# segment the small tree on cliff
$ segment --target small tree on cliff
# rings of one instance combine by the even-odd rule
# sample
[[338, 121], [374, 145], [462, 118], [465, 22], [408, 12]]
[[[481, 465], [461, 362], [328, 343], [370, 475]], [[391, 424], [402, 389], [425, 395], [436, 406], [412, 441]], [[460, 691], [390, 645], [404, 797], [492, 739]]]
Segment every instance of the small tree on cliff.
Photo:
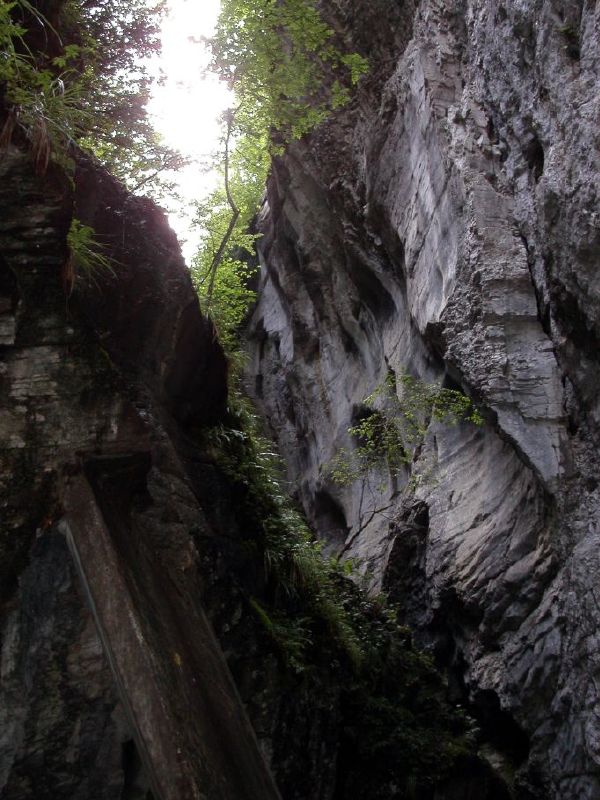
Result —
[[247, 285], [249, 266], [241, 255], [252, 252], [254, 237], [248, 235], [248, 227], [261, 202], [272, 156], [281, 153], [288, 142], [306, 135], [335, 109], [349, 102], [352, 88], [367, 70], [367, 61], [356, 53], [345, 53], [337, 47], [334, 33], [323, 20], [313, 0], [224, 0], [215, 35], [209, 42], [212, 52], [212, 68], [234, 92], [237, 104], [224, 118], [222, 185], [199, 209], [198, 220], [205, 235], [194, 263], [195, 280], [206, 307], [216, 319], [221, 334], [228, 344], [235, 338], [234, 330], [242, 319], [252, 297]]

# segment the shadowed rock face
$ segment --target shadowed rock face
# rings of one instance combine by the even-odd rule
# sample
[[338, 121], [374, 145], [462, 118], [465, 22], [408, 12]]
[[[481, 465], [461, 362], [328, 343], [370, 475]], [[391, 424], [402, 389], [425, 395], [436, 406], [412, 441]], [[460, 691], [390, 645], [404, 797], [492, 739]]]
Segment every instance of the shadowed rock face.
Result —
[[[448, 668], [458, 697], [469, 702], [490, 735], [489, 762], [512, 783], [517, 797], [591, 799], [599, 796], [598, 646], [599, 509], [598, 458], [600, 285], [597, 277], [600, 255], [598, 134], [600, 50], [597, 11], [592, 3], [545, 0], [506, 3], [463, 0], [360, 4], [342, 0], [326, 8], [342, 37], [370, 57], [372, 69], [355, 102], [275, 164], [261, 221], [262, 276], [258, 302], [248, 330], [248, 384], [278, 440], [304, 508], [331, 549], [360, 560], [375, 586], [383, 585], [404, 604], [406, 615]], [[352, 447], [347, 432], [364, 400], [390, 371], [461, 385], [479, 404], [487, 420], [482, 427], [431, 425], [412, 472], [423, 477], [417, 490], [406, 477], [367, 476], [349, 488], [332, 485], [325, 468], [340, 447]]]
[[[58, 170], [36, 177], [27, 153], [11, 146], [0, 160], [0, 271], [2, 350], [0, 389], [1, 574], [0, 793], [5, 800], [83, 798], [176, 800], [278, 798], [278, 792], [268, 771], [221, 652], [204, 614], [196, 537], [208, 531], [204, 513], [177, 449], [192, 430], [223, 418], [226, 394], [226, 363], [212, 327], [202, 315], [176, 241], [162, 213], [150, 202], [133, 198], [101, 168], [80, 157], [73, 189]], [[73, 277], [67, 270], [66, 235], [73, 215], [93, 228], [115, 270]]]
[[84, 800], [91, 797], [108, 800], [119, 796], [128, 779], [124, 753], [131, 734], [102, 651], [94, 623], [81, 595], [64, 537], [48, 531], [31, 547], [29, 564], [22, 574], [19, 589], [3, 612], [0, 730], [0, 783], [3, 797], [18, 799], [68, 797]]
[[208, 425], [218, 421], [222, 414], [226, 395], [226, 365], [211, 322], [200, 314], [198, 302], [175, 235], [166, 222], [164, 214], [150, 199], [132, 196], [104, 170], [82, 158], [78, 163], [73, 212], [76, 217], [93, 228], [99, 243], [109, 243], [115, 274], [95, 275], [75, 297], [77, 308], [121, 370], [149, 389], [183, 427]]

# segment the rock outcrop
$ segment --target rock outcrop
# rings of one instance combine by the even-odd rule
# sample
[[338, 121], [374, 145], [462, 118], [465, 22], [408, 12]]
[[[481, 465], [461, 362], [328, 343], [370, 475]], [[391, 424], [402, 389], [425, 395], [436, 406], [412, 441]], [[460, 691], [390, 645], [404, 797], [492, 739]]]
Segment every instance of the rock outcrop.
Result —
[[[600, 795], [599, 649], [597, 583], [600, 576], [598, 450], [600, 224], [598, 219], [600, 34], [598, 8], [591, 2], [447, 0], [362, 3], [340, 0], [324, 9], [342, 38], [371, 59], [371, 71], [355, 101], [275, 163], [260, 223], [261, 278], [258, 302], [249, 324], [247, 382], [286, 458], [290, 478], [310, 519], [331, 551], [357, 559], [371, 583], [401, 600], [407, 618], [447, 670], [456, 696], [469, 704], [488, 738], [487, 758], [517, 797], [592, 800]], [[346, 488], [333, 483], [327, 467], [341, 447], [354, 447], [348, 433], [370, 393], [392, 372], [463, 389], [486, 417], [483, 426], [433, 424], [405, 475], [369, 474]]]
[[[133, 197], [100, 167], [79, 155], [72, 185], [60, 167], [36, 176], [27, 150], [11, 145], [0, 160], [2, 357], [0, 390], [1, 574], [0, 794], [8, 800], [36, 798], [178, 798], [275, 798], [279, 796], [203, 608], [199, 553], [194, 536], [208, 531], [205, 514], [188, 474], [181, 444], [202, 426], [223, 418], [227, 388], [225, 360], [211, 324], [203, 317], [174, 235], [154, 203]], [[113, 268], [74, 275], [66, 244], [72, 216], [92, 228]]]

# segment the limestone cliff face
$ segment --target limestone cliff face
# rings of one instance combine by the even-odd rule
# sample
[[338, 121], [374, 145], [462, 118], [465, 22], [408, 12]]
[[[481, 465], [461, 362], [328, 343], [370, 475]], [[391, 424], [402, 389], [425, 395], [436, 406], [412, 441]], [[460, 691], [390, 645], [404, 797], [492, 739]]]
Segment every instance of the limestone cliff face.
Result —
[[[600, 16], [593, 2], [446, 0], [362, 3], [340, 0], [326, 7], [333, 24], [350, 45], [370, 56], [372, 70], [354, 103], [275, 163], [260, 224], [261, 280], [258, 303], [250, 322], [248, 384], [279, 442], [303, 507], [331, 550], [358, 559], [373, 581], [401, 601], [407, 617], [449, 672], [457, 696], [469, 702], [490, 739], [488, 757], [520, 797], [590, 800], [600, 795], [599, 641], [598, 580], [600, 575], [599, 486], [600, 289], [599, 150]], [[339, 447], [352, 447], [347, 431], [368, 396], [390, 370], [461, 387], [483, 410], [485, 425], [431, 426], [417, 459], [405, 476], [382, 482], [368, 477], [344, 489], [331, 482], [326, 468]], [[410, 475], [430, 475], [415, 487]]]
[[[370, 57], [371, 70], [354, 103], [275, 163], [260, 224], [262, 273], [258, 303], [250, 321], [248, 384], [281, 447], [300, 500], [329, 550], [356, 558], [373, 587], [384, 587], [447, 673], [452, 700], [467, 704], [482, 728], [481, 761], [438, 791], [417, 789], [419, 799], [595, 800], [600, 794], [598, 507], [600, 286], [597, 279], [600, 238], [597, 211], [600, 18], [592, 2], [448, 0], [336, 0], [323, 6], [341, 39]], [[226, 365], [210, 324], [202, 315], [172, 233], [154, 204], [131, 196], [98, 165], [79, 156], [73, 182], [59, 167], [37, 176], [23, 141], [0, 154], [0, 790], [3, 799], [187, 800], [357, 800], [344, 758], [343, 677], [335, 660], [305, 674], [287, 675], [248, 601], [264, 591], [265, 572], [240, 487], [225, 478], [200, 442], [199, 429], [224, 417]], [[327, 467], [340, 447], [354, 447], [347, 428], [363, 413], [365, 397], [392, 371], [463, 388], [486, 417], [484, 426], [431, 424], [410, 468], [400, 475], [371, 474], [345, 488], [332, 483]], [[116, 268], [88, 276], [70, 270], [65, 238], [73, 216], [93, 227]]]

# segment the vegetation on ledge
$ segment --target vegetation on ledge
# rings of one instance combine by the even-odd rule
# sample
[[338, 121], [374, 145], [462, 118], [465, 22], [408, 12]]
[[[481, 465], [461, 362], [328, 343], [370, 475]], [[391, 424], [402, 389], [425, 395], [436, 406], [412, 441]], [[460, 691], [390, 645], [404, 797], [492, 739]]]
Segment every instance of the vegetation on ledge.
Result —
[[[441, 386], [437, 383], [428, 383], [406, 373], [397, 374], [390, 369], [385, 380], [363, 401], [356, 423], [348, 428], [348, 433], [357, 444], [353, 449], [341, 448], [327, 466], [326, 471], [332, 481], [342, 487], [364, 479], [372, 490], [385, 490], [386, 482], [381, 485], [381, 470], [387, 471], [389, 478], [394, 479], [404, 471], [415, 468], [415, 463], [421, 452], [429, 426], [433, 422], [449, 426], [465, 423], [483, 425], [483, 417], [470, 398], [461, 391]], [[431, 478], [433, 463], [427, 471], [420, 470], [414, 471], [410, 482], [415, 485]]]
[[426, 796], [427, 791], [451, 774], [456, 765], [473, 753], [473, 730], [462, 710], [448, 705], [444, 683], [429, 657], [414, 648], [409, 630], [399, 624], [397, 610], [382, 597], [370, 598], [351, 577], [352, 566], [325, 557], [288, 494], [280, 461], [269, 442], [261, 435], [259, 421], [247, 403], [240, 396], [232, 400], [228, 423], [205, 432], [205, 447], [234, 493], [232, 503], [250, 560], [262, 576], [249, 587], [245, 576], [236, 576], [245, 589], [246, 613], [256, 620], [263, 633], [265, 655], [271, 648], [277, 655], [280, 671], [309, 694], [322, 692], [332, 684], [339, 688], [340, 706], [338, 788], [339, 798], [409, 798]]

